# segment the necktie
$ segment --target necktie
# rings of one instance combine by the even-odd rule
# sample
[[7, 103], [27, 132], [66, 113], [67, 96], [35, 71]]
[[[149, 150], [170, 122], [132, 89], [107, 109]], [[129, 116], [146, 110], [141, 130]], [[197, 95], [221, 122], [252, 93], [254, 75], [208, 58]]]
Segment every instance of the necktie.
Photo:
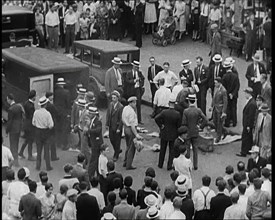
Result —
[[265, 116], [263, 116], [263, 117], [259, 131], [260, 132], [262, 132], [265, 118]]
[[155, 76], [154, 66], [151, 67], [152, 78], [156, 77]]
[[202, 66], [200, 66], [199, 69], [199, 75], [198, 79], [200, 82], [201, 76], [201, 72]]
[[254, 76], [257, 77], [257, 65], [255, 65], [254, 68]]
[[216, 71], [216, 77], [218, 77], [219, 73], [218, 75], [219, 71], [219, 66], [217, 66]]

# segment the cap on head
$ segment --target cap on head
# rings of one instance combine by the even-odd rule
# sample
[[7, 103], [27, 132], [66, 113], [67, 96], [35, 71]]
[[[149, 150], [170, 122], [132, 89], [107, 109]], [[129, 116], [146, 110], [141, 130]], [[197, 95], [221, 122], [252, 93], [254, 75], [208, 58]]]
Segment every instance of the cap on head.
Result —
[[248, 152], [253, 153], [259, 153], [260, 151], [259, 147], [255, 145], [253, 146], [252, 146], [251, 150]]
[[116, 90], [115, 90], [110, 94], [113, 95], [114, 95], [118, 97], [119, 99], [120, 97], [120, 93]]
[[219, 26], [215, 23], [214, 23], [209, 27], [213, 30], [213, 29], [217, 29], [218, 27]]
[[70, 189], [68, 190], [66, 195], [68, 196], [66, 197], [70, 197], [78, 194], [78, 191], [75, 189]]
[[250, 87], [246, 88], [245, 87], [244, 92], [245, 92], [251, 95], [253, 95], [253, 89]]
[[128, 103], [131, 103], [133, 101], [137, 101], [137, 97], [135, 96], [131, 96], [133, 97], [128, 98], [127, 102], [128, 100]]

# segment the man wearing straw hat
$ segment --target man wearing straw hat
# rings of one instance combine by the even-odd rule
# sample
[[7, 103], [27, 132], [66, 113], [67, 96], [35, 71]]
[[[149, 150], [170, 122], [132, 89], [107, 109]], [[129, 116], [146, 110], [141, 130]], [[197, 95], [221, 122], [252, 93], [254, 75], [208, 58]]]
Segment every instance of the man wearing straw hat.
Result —
[[151, 194], [150, 194], [144, 198], [144, 202], [147, 206], [148, 207], [144, 209], [140, 209], [137, 213], [136, 220], [142, 220], [146, 219], [146, 214], [147, 216], [148, 210], [152, 207], [156, 207], [157, 201], [157, 199], [155, 195]]
[[45, 109], [46, 105], [49, 100], [44, 96], [39, 99], [39, 103], [37, 104], [41, 107], [39, 109], [35, 110], [32, 121], [33, 126], [36, 128], [36, 137], [37, 153], [36, 170], [40, 170], [41, 164], [41, 160], [42, 150], [44, 146], [44, 156], [46, 163], [46, 170], [49, 171], [53, 169], [50, 164], [49, 145], [49, 134], [50, 134], [49, 130], [53, 128], [54, 124], [51, 114]]
[[208, 83], [209, 87], [211, 90], [212, 97], [213, 99], [214, 91], [214, 81], [218, 76], [221, 77], [222, 77], [224, 71], [222, 65], [222, 60], [223, 60], [221, 55], [220, 54], [216, 54], [212, 59], [214, 63], [214, 65], [209, 65], [209, 74]]
[[251, 87], [253, 90], [254, 94], [254, 98], [257, 97], [258, 94], [261, 94], [261, 90], [262, 86], [261, 85], [261, 81], [260, 77], [262, 73], [266, 73], [266, 71], [264, 66], [265, 65], [260, 62], [260, 58], [259, 54], [256, 53], [252, 58], [253, 59], [253, 63], [249, 64], [247, 68], [246, 75], [245, 75], [248, 81], [248, 87]]
[[113, 65], [112, 67], [107, 70], [105, 77], [105, 85], [106, 93], [109, 103], [111, 100], [111, 93], [115, 90], [119, 92], [122, 97], [123, 93], [123, 89], [122, 74], [122, 70], [120, 67], [120, 66], [122, 63], [121, 59], [118, 57], [114, 57], [112, 61]]
[[191, 83], [193, 80], [193, 74], [191, 68], [190, 70], [190, 65], [192, 62], [190, 60], [186, 59], [187, 60], [183, 60], [181, 65], [183, 68], [179, 73], [179, 77], [181, 80], [186, 79], [188, 83], [188, 87], [191, 87]]
[[70, 101], [70, 94], [68, 90], [63, 87], [66, 83], [64, 79], [65, 78], [58, 78], [56, 83], [56, 87], [54, 93], [54, 104], [56, 107], [59, 114], [57, 125], [56, 129], [58, 138], [57, 140], [57, 144], [61, 149], [66, 150], [68, 149], [68, 145], [67, 147], [68, 141], [68, 135], [70, 130], [69, 127], [69, 123], [68, 119], [70, 115], [71, 104]]
[[261, 169], [265, 167], [266, 167], [267, 161], [266, 159], [260, 156], [260, 148], [258, 146], [254, 145], [249, 152], [250, 154], [251, 152], [251, 156], [248, 161], [247, 166], [247, 171], [250, 172], [253, 168], [257, 168], [259, 171], [259, 173], [261, 173]]
[[230, 125], [231, 120], [233, 124], [233, 127], [235, 127], [237, 123], [237, 108], [238, 92], [240, 87], [240, 83], [238, 75], [234, 74], [231, 68], [231, 64], [229, 60], [225, 60], [223, 65], [225, 72], [225, 73], [222, 78], [222, 83], [227, 92], [228, 103], [227, 108], [227, 116], [225, 120], [225, 127], [229, 127]]

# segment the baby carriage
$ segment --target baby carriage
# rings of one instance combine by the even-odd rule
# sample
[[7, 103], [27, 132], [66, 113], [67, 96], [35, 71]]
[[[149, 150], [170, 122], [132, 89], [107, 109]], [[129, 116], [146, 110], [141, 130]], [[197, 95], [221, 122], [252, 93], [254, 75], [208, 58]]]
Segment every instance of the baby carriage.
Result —
[[158, 31], [154, 33], [153, 34], [152, 43], [155, 45], [161, 45], [165, 47], [169, 43], [171, 43], [173, 46], [176, 42], [175, 34], [176, 26], [175, 20], [173, 16], [171, 16], [164, 19], [162, 20], [160, 26], [159, 24]]

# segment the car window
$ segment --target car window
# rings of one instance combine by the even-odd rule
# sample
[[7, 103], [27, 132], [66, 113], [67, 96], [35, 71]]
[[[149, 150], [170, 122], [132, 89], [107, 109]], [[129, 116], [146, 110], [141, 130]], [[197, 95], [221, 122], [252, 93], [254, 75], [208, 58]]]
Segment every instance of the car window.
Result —
[[131, 54], [117, 54], [117, 57], [119, 57], [123, 63], [130, 63], [131, 61]]
[[100, 67], [100, 61], [101, 57], [100, 52], [94, 51], [93, 50], [92, 57], [92, 66]]
[[76, 47], [74, 47], [74, 58], [78, 60], [80, 60], [81, 49], [80, 49]]
[[91, 50], [87, 49], [83, 49], [83, 53], [82, 60], [83, 63], [90, 64], [91, 62]]

